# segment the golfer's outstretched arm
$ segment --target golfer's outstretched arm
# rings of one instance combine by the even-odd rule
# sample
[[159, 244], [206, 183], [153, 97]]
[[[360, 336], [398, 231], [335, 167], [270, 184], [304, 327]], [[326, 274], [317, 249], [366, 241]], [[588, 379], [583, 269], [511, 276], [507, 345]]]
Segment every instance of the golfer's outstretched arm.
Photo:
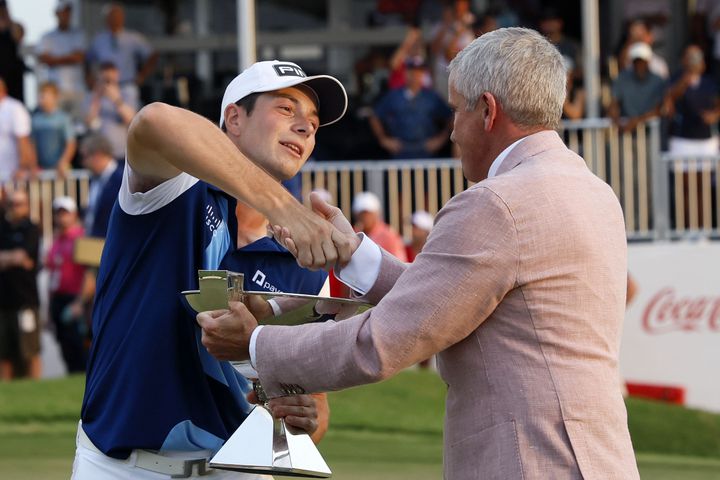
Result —
[[189, 111], [160, 103], [152, 103], [141, 110], [131, 123], [128, 134], [127, 161], [132, 168], [131, 187], [132, 191], [146, 191], [177, 175], [182, 171], [214, 185], [261, 212], [269, 218], [271, 223], [285, 226], [291, 231], [299, 252], [298, 261], [301, 265], [316, 268], [331, 266], [338, 260], [344, 263], [350, 259], [350, 249], [347, 238], [336, 231], [332, 225], [302, 206], [273, 178], [243, 155], [226, 135], [215, 125], [206, 119]]

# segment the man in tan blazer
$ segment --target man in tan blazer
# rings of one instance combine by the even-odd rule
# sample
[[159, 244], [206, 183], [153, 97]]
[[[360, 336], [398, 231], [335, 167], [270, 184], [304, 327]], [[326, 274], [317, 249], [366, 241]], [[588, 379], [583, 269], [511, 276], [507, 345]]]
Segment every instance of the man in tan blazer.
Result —
[[[568, 149], [554, 130], [560, 119], [565, 92], [565, 73], [560, 53], [535, 31], [512, 27], [485, 34], [464, 49], [450, 65], [450, 102], [456, 112], [452, 139], [461, 149], [464, 175], [476, 184], [451, 199], [439, 213], [424, 249], [412, 265], [400, 263], [366, 239], [355, 238], [353, 260], [338, 272], [339, 277], [378, 306], [348, 320], [295, 327], [260, 327], [242, 304], [231, 304], [231, 310], [199, 314], [206, 348], [220, 358], [251, 358], [268, 395], [335, 390], [385, 379], [437, 352], [441, 376], [448, 385], [444, 458], [446, 479], [637, 479], [638, 474], [618, 379], [618, 352], [625, 301], [626, 269], [626, 241], [622, 211], [612, 189], [589, 171], [583, 159]], [[349, 235], [353, 233], [339, 211], [314, 198], [314, 208]], [[280, 229], [276, 229], [292, 252], [294, 242]]]

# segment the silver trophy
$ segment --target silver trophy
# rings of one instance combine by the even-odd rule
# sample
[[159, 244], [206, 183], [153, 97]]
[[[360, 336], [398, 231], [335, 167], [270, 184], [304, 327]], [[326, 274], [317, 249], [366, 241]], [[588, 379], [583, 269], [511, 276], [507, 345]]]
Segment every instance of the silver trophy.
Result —
[[[208, 465], [214, 468], [251, 473], [316, 478], [329, 478], [332, 473], [309, 435], [305, 432], [286, 425], [284, 419], [274, 419], [267, 406], [268, 399], [257, 379], [251, 376], [249, 362], [231, 362], [237, 370], [251, 380], [260, 402], [212, 459]], [[355, 312], [366, 310], [370, 305], [354, 299], [331, 298], [308, 295], [245, 291], [243, 287], [244, 275], [223, 270], [199, 270], [199, 290], [182, 292], [190, 306], [197, 312], [228, 308], [228, 301], [246, 301], [248, 297], [256, 295], [266, 299], [272, 298], [282, 303], [283, 315], [268, 318], [258, 321], [264, 325], [298, 325], [330, 318], [316, 311], [320, 309], [337, 312], [346, 317]], [[317, 303], [322, 301], [322, 308], [316, 309]]]

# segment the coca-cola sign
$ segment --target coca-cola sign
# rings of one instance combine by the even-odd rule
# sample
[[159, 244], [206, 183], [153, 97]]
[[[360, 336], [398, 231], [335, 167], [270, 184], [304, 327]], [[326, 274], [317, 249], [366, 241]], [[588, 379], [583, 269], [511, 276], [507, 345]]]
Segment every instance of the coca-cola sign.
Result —
[[666, 287], [657, 292], [645, 306], [642, 317], [642, 327], [648, 334], [663, 334], [673, 332], [720, 332], [720, 296], [688, 296], [678, 295], [672, 287]]

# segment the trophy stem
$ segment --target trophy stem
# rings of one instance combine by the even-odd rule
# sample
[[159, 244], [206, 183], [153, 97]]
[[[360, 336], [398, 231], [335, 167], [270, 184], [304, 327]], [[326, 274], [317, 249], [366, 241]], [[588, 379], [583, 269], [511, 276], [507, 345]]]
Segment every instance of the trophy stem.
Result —
[[292, 469], [290, 454], [287, 437], [287, 428], [284, 419], [274, 419], [273, 452], [273, 467], [280, 469]]

